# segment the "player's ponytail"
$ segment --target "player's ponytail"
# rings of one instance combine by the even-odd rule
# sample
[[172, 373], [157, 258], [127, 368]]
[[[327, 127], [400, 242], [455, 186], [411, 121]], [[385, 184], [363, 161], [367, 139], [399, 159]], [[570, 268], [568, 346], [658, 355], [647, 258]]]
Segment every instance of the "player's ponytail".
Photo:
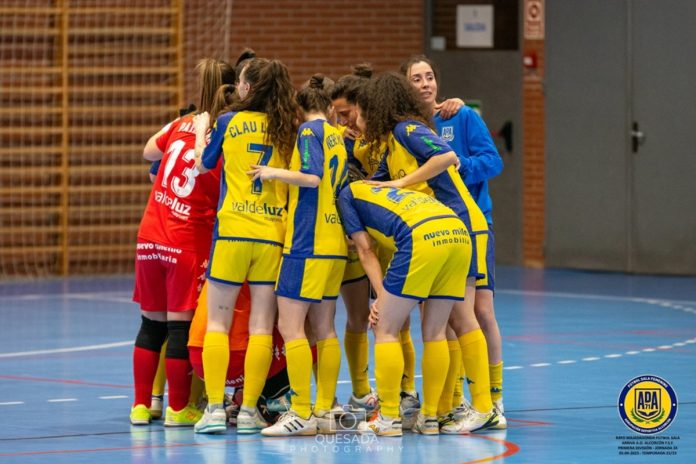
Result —
[[198, 112], [208, 112], [212, 114], [212, 110], [215, 102], [216, 93], [222, 84], [234, 84], [235, 78], [235, 72], [233, 67], [224, 61], [220, 61], [210, 58], [205, 58], [197, 64], [196, 69], [199, 74], [199, 78], [201, 89], [201, 94]]
[[297, 101], [300, 107], [305, 113], [314, 111], [318, 112], [327, 113], [331, 104], [331, 91], [334, 85], [333, 80], [321, 74], [314, 74], [305, 84], [301, 90], [297, 93]]

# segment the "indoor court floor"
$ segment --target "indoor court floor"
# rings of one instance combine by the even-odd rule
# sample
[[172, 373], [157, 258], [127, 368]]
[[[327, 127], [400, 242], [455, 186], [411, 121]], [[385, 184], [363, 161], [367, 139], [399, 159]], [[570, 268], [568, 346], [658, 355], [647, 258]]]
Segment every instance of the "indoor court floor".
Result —
[[[0, 284], [0, 463], [147, 463], [151, 462], [224, 463], [343, 463], [370, 462], [477, 463], [696, 463], [696, 277], [663, 277], [501, 267], [497, 269], [496, 311], [503, 336], [504, 361], [504, 397], [509, 429], [463, 436], [422, 436], [406, 433], [403, 438], [373, 438], [349, 434], [288, 439], [237, 436], [232, 428], [222, 436], [196, 436], [191, 429], [165, 429], [160, 421], [145, 427], [131, 427], [128, 418], [132, 397], [131, 349], [139, 324], [138, 308], [131, 301], [132, 277], [80, 278], [5, 282]], [[643, 375], [657, 375], [669, 383], [678, 397], [677, 415], [671, 426], [656, 437], [668, 444], [677, 455], [619, 455], [621, 443], [642, 438], [623, 424], [616, 405], [622, 389], [631, 379]], [[351, 389], [344, 357], [337, 394], [340, 401], [346, 401]], [[337, 327], [342, 338], [345, 311], [339, 300]], [[420, 340], [416, 320], [412, 331], [417, 350]]]

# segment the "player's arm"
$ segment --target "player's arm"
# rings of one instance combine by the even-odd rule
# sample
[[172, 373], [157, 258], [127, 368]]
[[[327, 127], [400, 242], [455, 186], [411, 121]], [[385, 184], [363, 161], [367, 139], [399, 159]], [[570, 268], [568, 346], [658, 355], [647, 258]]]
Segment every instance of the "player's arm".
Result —
[[196, 115], [193, 119], [195, 135], [196, 135], [194, 149], [194, 153], [196, 161], [196, 169], [202, 174], [210, 170], [202, 163], [202, 155], [207, 145], [206, 136], [208, 130], [210, 126], [210, 116], [208, 112], [203, 112], [203, 113]]
[[150, 181], [154, 183], [161, 164], [161, 161], [156, 161], [151, 164], [149, 171], [149, 173]]
[[350, 236], [354, 243], [362, 266], [366, 273], [371, 284], [377, 295], [377, 299], [383, 292], [383, 273], [377, 256], [372, 245], [372, 240], [366, 231], [356, 231]]
[[472, 112], [466, 119], [467, 146], [469, 151], [469, 156], [463, 157], [459, 171], [467, 185], [487, 180], [500, 174], [503, 168], [503, 162], [491, 137], [490, 132], [482, 119], [476, 113]]
[[259, 179], [262, 181], [279, 180], [288, 184], [296, 185], [301, 187], [316, 188], [318, 187], [321, 181], [320, 177], [316, 175], [267, 166], [255, 165], [251, 165], [251, 170], [246, 173], [252, 177], [252, 181]]
[[439, 113], [439, 115], [443, 120], [447, 120], [451, 118], [456, 115], [461, 107], [465, 105], [464, 101], [458, 98], [452, 98], [444, 101], [440, 103], [436, 103], [434, 107], [435, 113]]
[[430, 157], [424, 164], [414, 171], [399, 179], [386, 182], [375, 182], [376, 185], [384, 187], [406, 188], [411, 185], [424, 182], [434, 177], [443, 172], [450, 166], [458, 163], [458, 157], [454, 151], [450, 151], [441, 155]]
[[161, 131], [152, 136], [147, 142], [143, 152], [143, 157], [147, 160], [153, 162], [161, 160], [163, 156], [163, 152], [159, 148], [157, 144], [157, 139], [162, 135]]
[[143, 152], [144, 159], [153, 162], [158, 161], [162, 159], [167, 142], [174, 124], [178, 119], [169, 123], [152, 136], [147, 142]]

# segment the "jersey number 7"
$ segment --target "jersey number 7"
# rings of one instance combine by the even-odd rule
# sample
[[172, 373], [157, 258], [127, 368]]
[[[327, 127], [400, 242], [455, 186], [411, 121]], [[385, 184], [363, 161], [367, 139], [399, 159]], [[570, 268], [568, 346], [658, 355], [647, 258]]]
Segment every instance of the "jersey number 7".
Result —
[[[273, 151], [273, 147], [269, 145], [259, 144], [253, 143], [249, 143], [246, 150], [250, 153], [259, 153], [259, 158], [256, 164], [262, 166], [267, 166], [271, 158]], [[263, 186], [263, 182], [259, 179], [252, 182], [252, 193], [259, 195], [262, 193]]]

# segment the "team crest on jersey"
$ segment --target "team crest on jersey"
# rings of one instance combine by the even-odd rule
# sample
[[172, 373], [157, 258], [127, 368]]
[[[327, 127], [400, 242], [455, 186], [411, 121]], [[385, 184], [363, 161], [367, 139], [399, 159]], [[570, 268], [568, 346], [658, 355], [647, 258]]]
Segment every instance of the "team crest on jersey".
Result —
[[406, 132], [406, 136], [410, 136], [411, 132], [417, 128], [418, 126], [414, 124], [410, 124], [405, 127]]
[[307, 127], [308, 128], [304, 128], [301, 133], [301, 136], [312, 136], [314, 135], [311, 129]]
[[441, 133], [441, 137], [443, 140], [448, 142], [454, 140], [453, 126], [444, 126]]
[[660, 377], [645, 375], [633, 379], [626, 384], [619, 397], [619, 413], [624, 424], [633, 431], [643, 434], [653, 434], [663, 431], [672, 423], [676, 416], [678, 404], [676, 394], [670, 384]]

